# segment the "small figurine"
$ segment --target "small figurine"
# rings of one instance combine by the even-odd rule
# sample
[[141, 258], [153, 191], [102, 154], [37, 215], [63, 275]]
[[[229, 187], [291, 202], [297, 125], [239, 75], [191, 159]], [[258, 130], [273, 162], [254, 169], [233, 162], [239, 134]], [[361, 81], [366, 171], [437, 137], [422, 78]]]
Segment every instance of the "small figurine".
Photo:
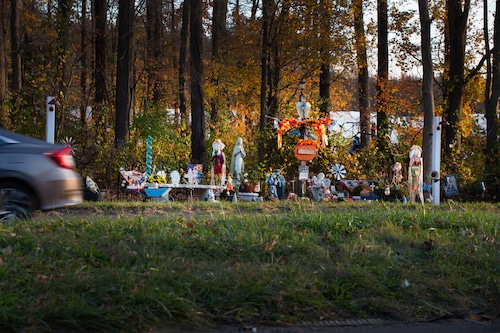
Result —
[[401, 183], [403, 177], [402, 174], [402, 166], [400, 162], [396, 162], [393, 167], [393, 182], [394, 184], [398, 184]]
[[410, 202], [416, 202], [416, 197], [419, 196], [419, 200], [424, 204], [423, 187], [423, 160], [421, 156], [422, 152], [421, 146], [413, 145], [409, 153], [409, 163], [408, 176], [409, 198]]
[[267, 177], [266, 181], [269, 185], [268, 196], [269, 199], [274, 201], [278, 201], [283, 199], [286, 192], [286, 181], [283, 175], [280, 170], [281, 169], [276, 169], [275, 172], [274, 172]]
[[325, 197], [325, 193], [328, 189], [328, 196], [330, 193], [329, 188], [330, 184], [330, 180], [325, 178], [325, 174], [320, 172], [317, 176], [313, 176], [311, 183], [310, 189], [312, 193], [315, 200], [315, 201], [320, 202], [324, 201]]
[[215, 139], [212, 145], [213, 150], [212, 151], [212, 175], [215, 182], [219, 185], [223, 186], [225, 179], [226, 168], [225, 159], [225, 155], [222, 150], [226, 147], [225, 146], [220, 139]]

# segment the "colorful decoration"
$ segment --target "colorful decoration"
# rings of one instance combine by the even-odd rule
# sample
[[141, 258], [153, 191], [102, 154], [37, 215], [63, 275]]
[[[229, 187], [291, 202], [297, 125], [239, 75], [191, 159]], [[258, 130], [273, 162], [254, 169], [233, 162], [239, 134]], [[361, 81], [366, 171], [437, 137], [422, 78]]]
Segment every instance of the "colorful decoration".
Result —
[[203, 164], [188, 164], [187, 169], [188, 170], [186, 175], [183, 176], [187, 179], [188, 186], [189, 185], [198, 185], [202, 183], [203, 168]]
[[225, 147], [224, 143], [219, 139], [215, 139], [212, 145], [213, 150], [212, 151], [212, 182], [217, 182], [219, 186], [224, 184], [226, 173], [226, 161], [224, 152], [222, 151]]
[[342, 164], [338, 164], [338, 163], [331, 167], [331, 170], [332, 174], [336, 177], [334, 178], [339, 181], [340, 180], [346, 177], [346, 170], [344, 166]]
[[[322, 118], [318, 120], [299, 120], [295, 118], [288, 118], [280, 121], [278, 125], [278, 148], [282, 148], [282, 135], [292, 129], [297, 129], [296, 133], [305, 139], [307, 137], [312, 140], [314, 144], [318, 146], [324, 147], [328, 144], [327, 131], [326, 131], [331, 122], [331, 118]], [[311, 132], [316, 133], [317, 137], [314, 137]]]
[[76, 139], [74, 139], [71, 137], [65, 137], [64, 139], [60, 140], [60, 143], [65, 146], [72, 149], [73, 153], [77, 150], [77, 148]]
[[313, 160], [316, 155], [316, 149], [317, 147], [315, 142], [311, 140], [307, 139], [303, 140], [301, 139], [296, 146], [294, 152], [296, 158], [301, 161], [309, 161]]
[[401, 183], [403, 177], [402, 174], [402, 166], [400, 162], [396, 162], [393, 167], [393, 182], [394, 184], [398, 184]]
[[148, 135], [146, 143], [146, 176], [149, 176], [152, 172], [152, 137], [149, 135]]

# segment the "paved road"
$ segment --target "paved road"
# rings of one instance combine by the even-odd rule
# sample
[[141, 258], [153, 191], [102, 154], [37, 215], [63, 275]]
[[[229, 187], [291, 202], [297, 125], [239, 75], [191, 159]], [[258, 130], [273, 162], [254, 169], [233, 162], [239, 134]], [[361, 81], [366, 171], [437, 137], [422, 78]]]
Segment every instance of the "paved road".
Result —
[[220, 327], [204, 333], [239, 333], [243, 332], [252, 333], [327, 333], [500, 333], [500, 319], [496, 319], [492, 321], [479, 322], [464, 320], [452, 320], [421, 323], [388, 324], [384, 323], [360, 325], [355, 323], [337, 323], [331, 326], [307, 325], [296, 327], [279, 327], [268, 325], [257, 325], [257, 327], [247, 326], [240, 326]]

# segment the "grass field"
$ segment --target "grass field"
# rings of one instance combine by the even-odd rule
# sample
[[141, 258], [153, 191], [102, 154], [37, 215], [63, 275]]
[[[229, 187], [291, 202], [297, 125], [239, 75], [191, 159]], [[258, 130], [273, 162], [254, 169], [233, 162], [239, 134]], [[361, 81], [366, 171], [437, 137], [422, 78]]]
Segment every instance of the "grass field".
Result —
[[492, 319], [500, 314], [500, 205], [481, 203], [472, 204], [444, 203], [439, 206], [390, 204], [379, 202], [355, 203], [272, 202], [256, 203], [246, 202], [186, 203], [99, 202], [89, 203], [66, 210], [39, 214], [29, 221], [19, 221], [9, 226], [0, 224], [0, 331], [44, 332], [53, 331], [145, 332], [150, 329], [165, 327], [193, 329], [210, 327], [214, 325], [264, 321], [294, 322], [357, 318], [374, 318], [404, 320], [426, 320], [443, 317], [479, 316]]

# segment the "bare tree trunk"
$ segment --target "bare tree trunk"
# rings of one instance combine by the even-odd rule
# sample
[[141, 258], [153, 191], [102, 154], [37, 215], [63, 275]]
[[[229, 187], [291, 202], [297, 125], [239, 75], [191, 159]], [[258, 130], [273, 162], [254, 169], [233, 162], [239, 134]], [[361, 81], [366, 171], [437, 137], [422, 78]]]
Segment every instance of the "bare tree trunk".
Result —
[[[212, 34], [212, 60], [217, 64], [222, 63], [224, 58], [222, 55], [223, 51], [222, 49], [226, 36], [226, 32], [227, 0], [214, 0]], [[211, 125], [214, 129], [218, 127], [219, 115], [219, 107], [223, 100], [219, 88], [218, 72], [213, 72], [212, 84], [214, 85], [215, 95], [211, 102]]]
[[431, 51], [431, 20], [429, 16], [429, 7], [428, 0], [419, 0], [419, 6], [421, 29], [421, 48], [423, 64], [423, 82], [422, 89], [424, 112], [424, 122], [422, 152], [422, 156], [424, 164], [423, 175], [423, 181], [430, 185], [430, 175], [432, 167], [432, 144], [433, 126], [437, 126], [434, 122], [434, 105], [433, 82], [433, 67]]
[[497, 114], [500, 107], [500, 16], [500, 0], [496, 0], [496, 4], [494, 24], [494, 34], [493, 38], [494, 46], [492, 52], [493, 63], [492, 66], [492, 83], [491, 96], [488, 91], [489, 98], [486, 107], [487, 135], [485, 170], [485, 179], [487, 184], [486, 188], [491, 195], [492, 198], [498, 194], [498, 189], [500, 185], [499, 153], [498, 130], [498, 121]]
[[325, 1], [319, 3], [319, 33], [321, 40], [320, 56], [322, 62], [320, 66], [319, 83], [319, 87], [320, 103], [319, 108], [320, 114], [324, 117], [328, 117], [330, 109], [330, 86], [331, 82], [330, 75], [330, 71], [331, 57], [329, 47], [331, 39], [331, 24], [332, 6], [330, 2]]
[[84, 126], [86, 122], [86, 116], [87, 99], [87, 79], [88, 67], [87, 60], [88, 56], [87, 39], [87, 0], [82, 0], [81, 19], [81, 42], [80, 40], [81, 49], [80, 62], [81, 66], [80, 83], [81, 94], [80, 115], [80, 121]]
[[[377, 114], [377, 144], [379, 152], [382, 154], [384, 160], [390, 158], [393, 165], [395, 160], [390, 151], [390, 144], [389, 122], [387, 112], [390, 103], [391, 103], [388, 92], [389, 61], [388, 40], [388, 7], [387, 0], [377, 0], [377, 16], [378, 48], [378, 72], [376, 92]], [[392, 167], [387, 162], [386, 169]]]
[[270, 20], [269, 16], [270, 6], [270, 0], [263, 0], [262, 9], [263, 21], [261, 53], [261, 80], [260, 103], [260, 117], [259, 130], [261, 134], [260, 136], [258, 152], [260, 161], [264, 160], [265, 154], [265, 135], [267, 119], [267, 114], [268, 110], [266, 97], [267, 97], [268, 74], [269, 32]]
[[132, 85], [131, 84], [131, 75], [133, 67], [132, 54], [132, 43], [134, 15], [134, 0], [119, 0], [118, 27], [117, 67], [116, 82], [116, 113], [115, 136], [115, 144], [119, 149], [123, 148], [129, 133]]
[[65, 106], [64, 98], [67, 94], [69, 80], [68, 67], [68, 60], [70, 49], [70, 30], [71, 24], [70, 17], [72, 4], [73, 0], [58, 0], [58, 10], [56, 22], [57, 22], [58, 40], [58, 51], [57, 78], [58, 96], [56, 96], [61, 104], [56, 115], [56, 129], [55, 138], [58, 138], [59, 133], [64, 132], [68, 122], [68, 113]]
[[11, 68], [12, 72], [11, 83], [11, 90], [15, 95], [19, 96], [22, 86], [21, 58], [20, 53], [19, 32], [18, 34], [19, 26], [19, 16], [18, 11], [19, 5], [18, 0], [11, 0], [10, 21], [11, 50]]
[[179, 51], [179, 85], [178, 89], [179, 101], [179, 110], [180, 116], [182, 120], [185, 124], [187, 129], [191, 126], [190, 119], [187, 109], [186, 82], [186, 78], [188, 58], [188, 54], [187, 50], [189, 37], [190, 15], [190, 0], [185, 0], [183, 3], [182, 19], [181, 36]]
[[7, 17], [7, 1], [1, 1], [0, 4], [0, 128], [5, 128], [9, 126], [9, 122], [8, 109], [6, 104], [8, 97], [8, 80], [7, 75], [8, 71], [7, 64]]
[[163, 36], [162, 31], [163, 27], [162, 16], [162, 0], [147, 0], [147, 20], [146, 24], [147, 38], [147, 59], [148, 87], [148, 91], [152, 86], [152, 98], [154, 105], [160, 102], [163, 96], [161, 82], [162, 58], [163, 58], [161, 45], [162, 45]]
[[94, 47], [95, 69], [94, 68], [95, 101], [96, 107], [102, 105], [108, 98], [106, 85], [107, 65], [108, 48], [106, 39], [107, 29], [107, 1], [94, 0], [92, 1], [93, 9], [94, 33]]
[[446, 51], [448, 55], [449, 67], [447, 86], [447, 103], [444, 112], [444, 116], [449, 125], [445, 127], [445, 157], [451, 157], [450, 154], [454, 146], [460, 147], [460, 139], [458, 129], [462, 108], [464, 84], [464, 68], [465, 56], [466, 34], [468, 16], [470, 5], [470, 0], [465, 0], [462, 5], [462, 0], [446, 0], [447, 10], [447, 26], [448, 24], [447, 35], [448, 47]]
[[191, 138], [192, 154], [193, 162], [205, 164], [206, 158], [205, 123], [204, 97], [203, 84], [202, 34], [202, 3], [198, 0], [191, 0], [190, 31], [190, 40], [191, 60], [192, 64], [191, 69], [191, 106], [192, 122], [191, 126], [192, 130]]
[[363, 0], [353, 0], [354, 23], [356, 50], [356, 54], [358, 69], [358, 98], [360, 117], [361, 143], [360, 141], [361, 148], [365, 148], [369, 146], [371, 139], [371, 127], [369, 107], [368, 84], [368, 71], [367, 56], [366, 39], [364, 27], [363, 12]]

